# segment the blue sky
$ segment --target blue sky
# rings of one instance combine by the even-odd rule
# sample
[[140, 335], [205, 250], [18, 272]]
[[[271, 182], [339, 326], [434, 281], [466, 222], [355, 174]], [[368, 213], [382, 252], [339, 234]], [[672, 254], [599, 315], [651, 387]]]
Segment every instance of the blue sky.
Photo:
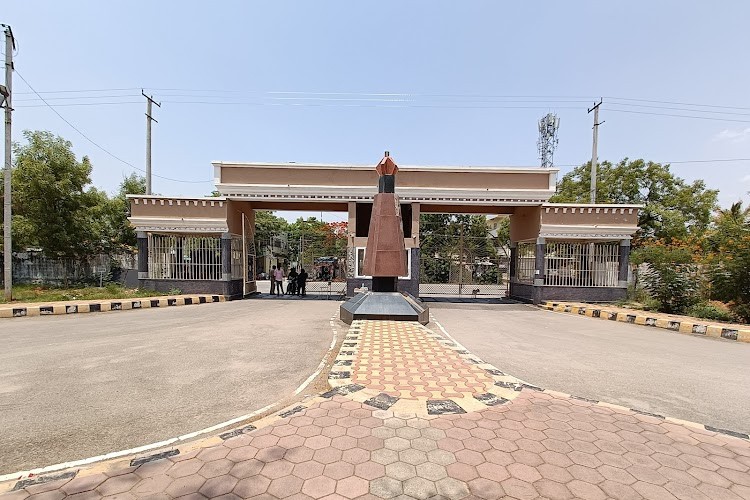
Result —
[[[645, 1], [616, 2], [382, 1], [375, 2], [121, 1], [60, 1], [5, 0], [0, 21], [12, 25], [19, 44], [15, 68], [38, 91], [88, 91], [43, 94], [59, 113], [106, 150], [140, 168], [144, 167], [144, 107], [141, 86], [164, 104], [155, 113], [153, 163], [156, 174], [192, 183], [154, 178], [154, 191], [163, 194], [201, 195], [211, 193], [212, 160], [375, 164], [385, 149], [401, 164], [537, 166], [537, 120], [551, 110], [562, 118], [555, 161], [563, 173], [591, 158], [591, 116], [586, 113], [594, 98], [604, 97], [601, 116], [599, 159], [615, 161], [627, 156], [666, 162], [750, 157], [750, 67], [747, 63], [749, 2]], [[94, 185], [112, 191], [132, 169], [89, 143], [37, 99], [17, 74], [15, 84], [14, 140], [20, 140], [23, 129], [47, 129], [72, 141], [78, 154], [92, 158]], [[687, 179], [703, 178], [710, 187], [721, 189], [721, 204], [750, 199], [750, 160], [739, 162], [674, 163], [673, 171]], [[662, 114], [698, 116], [703, 118], [671, 117]]]

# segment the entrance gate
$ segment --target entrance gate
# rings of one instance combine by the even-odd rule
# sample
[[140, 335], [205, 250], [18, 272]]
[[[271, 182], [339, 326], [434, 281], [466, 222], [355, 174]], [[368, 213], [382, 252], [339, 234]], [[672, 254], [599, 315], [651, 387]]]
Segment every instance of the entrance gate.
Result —
[[508, 242], [498, 238], [497, 233], [490, 230], [485, 216], [454, 215], [442, 214], [423, 214], [420, 226], [420, 274], [419, 295], [423, 298], [432, 297], [501, 298], [506, 296], [508, 291], [509, 253]]

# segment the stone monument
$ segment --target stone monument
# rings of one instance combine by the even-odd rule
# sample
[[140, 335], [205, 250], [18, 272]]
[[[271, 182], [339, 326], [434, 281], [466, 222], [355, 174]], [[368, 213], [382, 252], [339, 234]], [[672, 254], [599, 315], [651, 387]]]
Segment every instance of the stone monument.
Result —
[[364, 274], [372, 277], [372, 290], [357, 295], [340, 306], [340, 318], [348, 324], [357, 319], [379, 319], [405, 321], [418, 321], [423, 324], [429, 323], [429, 312], [427, 307], [418, 299], [410, 294], [398, 291], [398, 278], [408, 274], [402, 217], [398, 198], [395, 193], [397, 166], [387, 152], [376, 168], [378, 175], [378, 192], [374, 197], [363, 267]]

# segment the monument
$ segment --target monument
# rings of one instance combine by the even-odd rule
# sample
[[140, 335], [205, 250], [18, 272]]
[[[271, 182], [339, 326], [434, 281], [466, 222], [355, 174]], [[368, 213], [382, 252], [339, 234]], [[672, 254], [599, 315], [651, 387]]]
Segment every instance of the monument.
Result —
[[378, 175], [378, 192], [374, 197], [363, 267], [365, 274], [372, 277], [372, 289], [356, 295], [340, 306], [340, 319], [349, 324], [356, 319], [374, 319], [404, 321], [418, 321], [423, 324], [429, 323], [429, 312], [427, 307], [418, 299], [410, 294], [398, 291], [398, 278], [408, 275], [406, 249], [404, 243], [404, 233], [399, 200], [395, 193], [396, 177], [398, 167], [387, 152], [376, 168]]

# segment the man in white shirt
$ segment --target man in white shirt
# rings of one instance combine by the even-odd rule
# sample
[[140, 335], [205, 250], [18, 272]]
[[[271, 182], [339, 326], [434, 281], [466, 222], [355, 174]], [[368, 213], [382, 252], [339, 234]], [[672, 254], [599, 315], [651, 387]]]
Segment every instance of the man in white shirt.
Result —
[[276, 296], [284, 293], [283, 285], [283, 281], [284, 277], [282, 269], [279, 267], [274, 269], [272, 273], [273, 275], [273, 279], [276, 285]]

